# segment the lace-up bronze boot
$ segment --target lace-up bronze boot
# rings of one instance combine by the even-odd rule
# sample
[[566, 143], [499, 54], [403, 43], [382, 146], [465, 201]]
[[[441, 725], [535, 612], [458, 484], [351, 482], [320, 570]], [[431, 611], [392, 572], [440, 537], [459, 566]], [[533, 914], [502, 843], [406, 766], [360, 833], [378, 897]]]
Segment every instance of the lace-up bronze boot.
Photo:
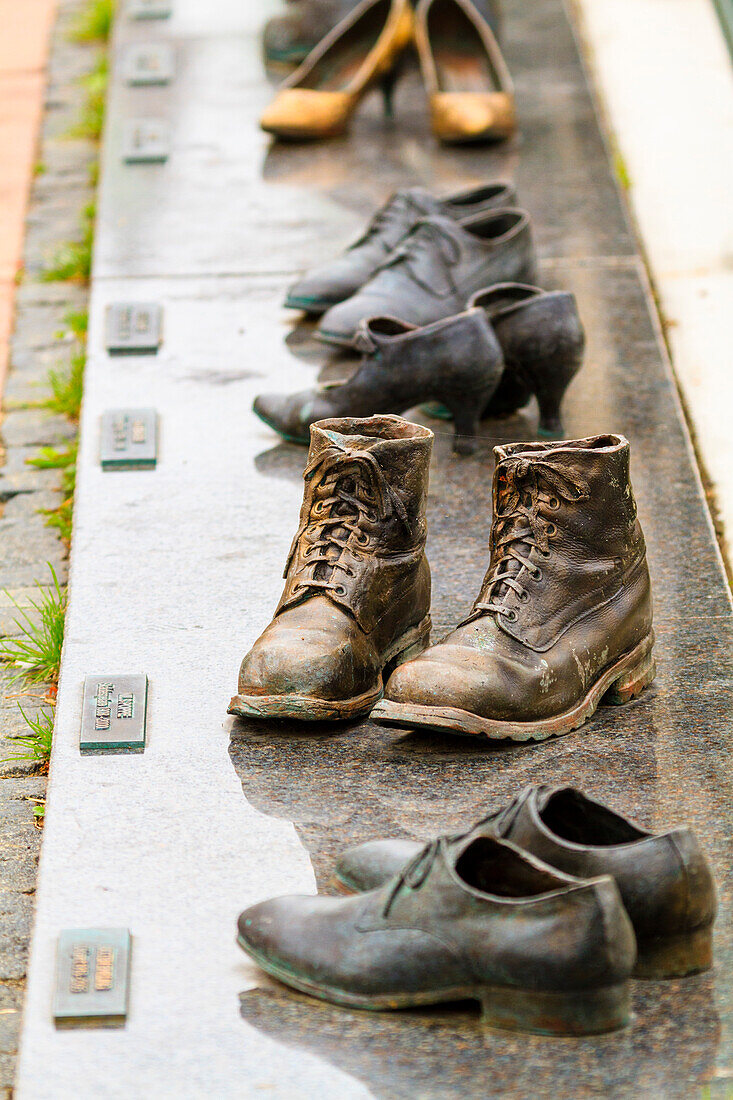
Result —
[[494, 511], [489, 568], [470, 616], [440, 644], [396, 671], [372, 717], [386, 725], [428, 728], [495, 739], [540, 740], [576, 729], [593, 714], [601, 700], [623, 703], [640, 693], [654, 678], [652, 607], [645, 547], [629, 477], [629, 444], [622, 436], [610, 435], [553, 443], [519, 443], [495, 448]]
[[239, 694], [230, 702], [229, 713], [240, 716], [313, 720], [339, 720], [368, 713], [383, 693], [383, 671], [423, 651], [430, 636], [430, 572], [425, 553], [426, 526], [425, 509], [433, 433], [394, 415], [365, 418], [323, 420], [313, 425], [300, 522], [285, 568], [286, 585], [274, 618], [242, 662], [239, 678]]

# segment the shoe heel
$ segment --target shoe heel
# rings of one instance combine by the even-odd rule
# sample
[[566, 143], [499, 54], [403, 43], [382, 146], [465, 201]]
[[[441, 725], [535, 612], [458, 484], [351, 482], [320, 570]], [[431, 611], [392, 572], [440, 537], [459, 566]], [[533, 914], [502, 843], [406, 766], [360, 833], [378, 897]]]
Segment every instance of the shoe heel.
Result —
[[638, 955], [633, 977], [641, 979], [659, 980], [683, 977], [709, 970], [713, 964], [713, 946], [712, 925], [684, 934], [637, 941]]
[[654, 680], [656, 673], [656, 663], [651, 649], [634, 667], [625, 671], [608, 690], [602, 702], [613, 705], [623, 705], [639, 695]]
[[480, 400], [474, 403], [470, 409], [463, 407], [459, 409], [455, 406], [450, 410], [454, 424], [454, 438], [453, 449], [456, 454], [469, 455], [475, 453], [477, 446], [477, 441], [479, 433], [479, 415], [484, 406]]
[[582, 365], [582, 354], [567, 359], [558, 369], [557, 361], [551, 364], [539, 363], [533, 364], [531, 371], [525, 371], [528, 382], [535, 394], [539, 405], [539, 416], [538, 435], [550, 438], [562, 438], [563, 426], [561, 416], [561, 405], [566, 391], [571, 381]]
[[385, 682], [394, 669], [420, 655], [429, 645], [432, 623], [429, 615], [417, 626], [412, 628], [403, 635], [397, 643], [398, 650], [389, 660], [385, 668], [383, 675]]
[[590, 990], [570, 990], [566, 992], [546, 992], [490, 987], [481, 989], [478, 993], [482, 1006], [482, 1020], [489, 1026], [556, 1036], [594, 1034], [616, 1030], [628, 1025], [630, 1014], [630, 986], [627, 981], [616, 985]]

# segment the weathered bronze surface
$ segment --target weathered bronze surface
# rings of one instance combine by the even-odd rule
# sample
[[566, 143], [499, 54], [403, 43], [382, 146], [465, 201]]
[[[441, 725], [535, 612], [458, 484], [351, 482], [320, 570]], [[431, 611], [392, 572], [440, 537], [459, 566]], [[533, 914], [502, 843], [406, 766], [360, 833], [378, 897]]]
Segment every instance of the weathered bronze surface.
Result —
[[430, 572], [424, 548], [426, 536], [425, 510], [433, 432], [393, 415], [367, 418], [323, 420], [313, 426], [300, 521], [285, 569], [286, 584], [274, 618], [241, 663], [238, 694], [231, 701], [228, 712], [242, 717], [299, 719], [308, 721], [348, 719], [368, 713], [383, 691], [383, 672], [425, 648], [430, 634]]
[[116, 409], [105, 412], [102, 418], [101, 437], [101, 465], [104, 470], [137, 469], [154, 469], [157, 462], [157, 412], [153, 409]]
[[124, 59], [123, 70], [126, 83], [131, 86], [156, 85], [163, 85], [168, 83], [172, 80], [175, 70], [175, 56], [173, 48], [166, 43], [149, 43], [129, 47]]
[[629, 1022], [629, 980], [636, 955], [635, 935], [614, 881], [606, 876], [580, 883], [494, 836], [475, 836], [460, 848], [442, 837], [426, 846], [398, 875], [371, 892], [347, 899], [296, 896], [275, 898], [250, 907], [239, 918], [239, 944], [266, 972], [296, 989], [349, 1008], [394, 1009], [469, 999], [480, 1000], [485, 1021], [495, 1027], [557, 1035], [582, 1035], [614, 1030]]
[[98, 676], [92, 675], [85, 678], [80, 739], [80, 752], [91, 754], [96, 753], [143, 752], [146, 744], [146, 728], [148, 681], [145, 675]]
[[131, 956], [131, 935], [127, 928], [67, 930], [60, 934], [57, 947], [56, 972], [56, 988], [53, 1007], [53, 1018], [57, 1028], [90, 1027], [124, 1027], [128, 1011], [129, 979]]
[[162, 340], [162, 307], [154, 303], [115, 303], [108, 307], [106, 315], [106, 346], [109, 354], [156, 354]]
[[162, 119], [144, 118], [129, 121], [125, 127], [122, 144], [122, 152], [123, 160], [127, 163], [162, 163], [167, 160], [170, 148], [170, 140], [168, 123]]
[[394, 672], [372, 718], [406, 728], [421, 727], [500, 740], [541, 740], [579, 728], [602, 702], [625, 703], [639, 694], [654, 678], [651, 587], [644, 538], [629, 477], [629, 443], [623, 436], [609, 435], [550, 443], [517, 443], [497, 448], [494, 478], [494, 516], [489, 567], [470, 615], [441, 642]]

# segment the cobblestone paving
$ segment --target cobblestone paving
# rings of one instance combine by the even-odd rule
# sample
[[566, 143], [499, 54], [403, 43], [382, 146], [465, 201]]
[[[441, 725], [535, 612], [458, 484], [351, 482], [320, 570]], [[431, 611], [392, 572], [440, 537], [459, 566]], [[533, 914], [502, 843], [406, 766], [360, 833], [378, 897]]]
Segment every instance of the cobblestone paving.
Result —
[[[89, 171], [97, 156], [92, 143], [67, 137], [84, 96], [77, 79], [90, 68], [95, 56], [93, 48], [70, 43], [67, 34], [80, 0], [61, 0], [53, 39], [43, 125], [38, 154], [39, 171], [35, 179], [27, 220], [23, 282], [17, 292], [17, 309], [0, 433], [0, 636], [18, 634], [12, 598], [25, 608], [37, 582], [49, 583], [49, 562], [63, 584], [66, 579], [66, 550], [52, 529], [47, 527], [39, 510], [56, 507], [60, 501], [58, 471], [36, 469], [25, 462], [43, 445], [61, 445], [75, 433], [68, 421], [32, 405], [44, 397], [47, 371], [63, 363], [70, 353], [71, 338], [59, 338], [67, 312], [86, 308], [87, 290], [70, 283], [44, 283], [40, 276], [57, 243], [77, 237], [81, 210], [93, 198]], [[0, 1100], [12, 1095], [41, 832], [34, 826], [34, 800], [44, 796], [46, 781], [31, 761], [7, 760], [18, 749], [12, 738], [27, 730], [17, 705], [21, 687], [11, 683], [9, 674], [0, 670]], [[23, 700], [24, 709], [31, 713], [44, 692], [41, 686]]]

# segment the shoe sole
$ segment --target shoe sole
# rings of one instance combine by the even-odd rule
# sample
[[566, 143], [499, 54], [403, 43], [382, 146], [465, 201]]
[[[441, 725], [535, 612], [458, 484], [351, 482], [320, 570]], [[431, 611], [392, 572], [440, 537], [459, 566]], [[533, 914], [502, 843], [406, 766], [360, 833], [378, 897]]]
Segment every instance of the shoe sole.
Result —
[[294, 297], [289, 295], [285, 297], [284, 307], [302, 311], [310, 315], [319, 316], [328, 311], [331, 307], [340, 303], [341, 299], [330, 300], [311, 298], [306, 298]]
[[456, 986], [435, 991], [400, 992], [370, 996], [355, 994], [321, 983], [315, 983], [296, 975], [252, 947], [239, 935], [236, 942], [263, 971], [288, 986], [318, 999], [349, 1008], [373, 1011], [390, 1011], [477, 999], [481, 1004], [485, 1024], [505, 1030], [524, 1031], [548, 1035], [588, 1035], [617, 1030], [628, 1024], [630, 1012], [630, 988], [627, 982], [597, 989], [544, 992], [489, 985], [477, 986]]
[[[343, 700], [327, 700], [303, 694], [261, 695], [235, 695], [229, 704], [228, 713], [238, 717], [266, 719], [277, 719], [288, 718], [303, 721], [335, 721], [351, 719], [369, 714], [375, 704], [382, 696], [384, 688], [383, 676], [380, 672], [377, 685], [366, 693]], [[405, 632], [386, 652], [383, 671], [390, 671], [424, 651], [428, 646], [431, 628], [430, 616], [426, 616], [421, 623]]]
[[300, 445], [309, 445], [309, 438], [292, 436], [283, 431], [276, 424], [260, 411], [253, 407], [252, 411], [264, 424], [276, 433], [281, 436], [281, 438], [287, 442]]
[[602, 700], [617, 705], [626, 703], [641, 693], [655, 678], [656, 666], [652, 653], [654, 635], [651, 631], [647, 638], [617, 662], [599, 678], [581, 702], [562, 714], [532, 722], [515, 722], [485, 718], [459, 708], [416, 705], [383, 700], [376, 705], [372, 714], [373, 720], [384, 727], [420, 728], [466, 736], [484, 736], [491, 740], [539, 741], [568, 733], [582, 726], [595, 712]]
[[354, 345], [355, 335], [347, 336], [321, 329], [319, 329], [313, 334], [316, 339], [323, 343], [335, 346], [347, 348], [354, 350]]

